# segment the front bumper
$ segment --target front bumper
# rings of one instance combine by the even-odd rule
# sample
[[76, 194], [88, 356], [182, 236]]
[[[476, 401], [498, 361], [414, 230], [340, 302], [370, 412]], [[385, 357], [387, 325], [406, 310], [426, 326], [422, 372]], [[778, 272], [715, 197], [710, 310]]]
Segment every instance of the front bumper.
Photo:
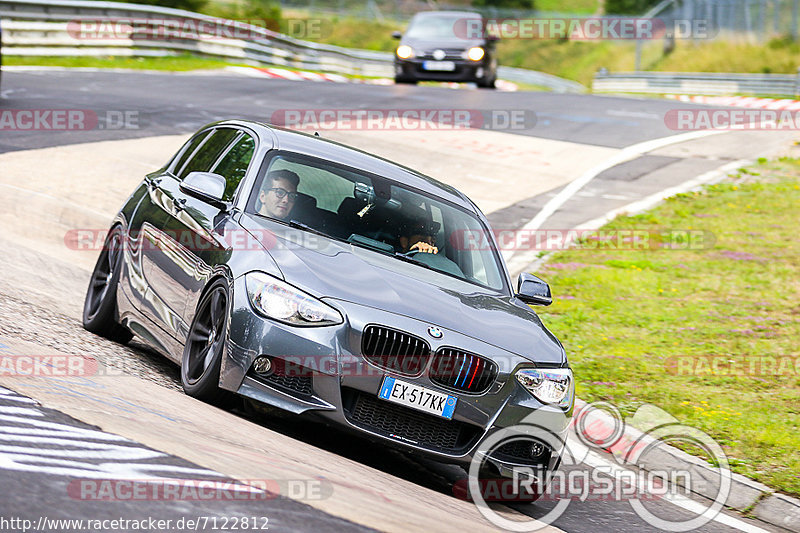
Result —
[[416, 58], [407, 60], [395, 59], [395, 77], [405, 79], [421, 81], [442, 81], [465, 82], [475, 82], [490, 79], [491, 73], [488, 69], [484, 61], [475, 62], [467, 60], [451, 60], [455, 65], [455, 69], [451, 71], [443, 71], [427, 70], [423, 68], [423, 64], [426, 60]]
[[[342, 325], [323, 327], [293, 327], [264, 318], [252, 310], [242, 277], [235, 281], [227, 348], [220, 375], [220, 387], [257, 401], [297, 414], [314, 413], [339, 426], [376, 441], [440, 461], [468, 466], [483, 441], [503, 429], [525, 423], [527, 437], [545, 443], [564, 443], [572, 412], [541, 404], [513, 379], [514, 371], [523, 366], [534, 366], [528, 360], [452, 330], [444, 329], [440, 341], [427, 335], [428, 324], [409, 317], [334, 299], [325, 299], [326, 303], [338, 309], [346, 320]], [[377, 367], [361, 355], [362, 335], [367, 324], [381, 324], [426, 339], [434, 352], [440, 344], [458, 348], [494, 360], [498, 366], [497, 378], [483, 394], [458, 393], [432, 382], [426, 371], [414, 378]], [[390, 375], [426, 388], [456, 396], [458, 400], [452, 421], [377, 398], [385, 375]], [[501, 474], [508, 475], [515, 466], [555, 467], [563, 450], [563, 445], [546, 446], [545, 452], [535, 457], [526, 456], [525, 447], [518, 444], [503, 449], [510, 453], [491, 453], [489, 460]], [[282, 371], [267, 377], [260, 376], [252, 370], [253, 360], [262, 355], [269, 356]]]

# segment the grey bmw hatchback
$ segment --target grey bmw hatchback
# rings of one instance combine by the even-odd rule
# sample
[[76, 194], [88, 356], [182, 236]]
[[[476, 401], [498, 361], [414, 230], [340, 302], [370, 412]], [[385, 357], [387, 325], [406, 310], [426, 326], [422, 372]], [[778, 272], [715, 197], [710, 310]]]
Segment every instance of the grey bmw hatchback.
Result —
[[[90, 331], [125, 343], [135, 335], [180, 366], [185, 393], [210, 403], [231, 392], [255, 402], [296, 414], [313, 414], [372, 440], [441, 461], [468, 467], [475, 456], [502, 476], [521, 466], [552, 470], [558, 464], [573, 408], [574, 382], [564, 349], [529, 306], [552, 303], [548, 285], [531, 274], [522, 274], [514, 288], [486, 219], [473, 202], [455, 188], [385, 159], [325, 139], [254, 122], [234, 120], [210, 124], [195, 133], [164, 167], [146, 176], [115, 217], [93, 272], [84, 305], [83, 324]], [[486, 451], [478, 448], [487, 438], [524, 421], [536, 430]]]

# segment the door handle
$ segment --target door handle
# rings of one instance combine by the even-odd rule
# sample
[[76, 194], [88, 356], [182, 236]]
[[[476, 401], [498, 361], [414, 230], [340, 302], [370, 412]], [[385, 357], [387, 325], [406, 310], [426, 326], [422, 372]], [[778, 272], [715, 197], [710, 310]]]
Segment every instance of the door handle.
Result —
[[175, 208], [176, 211], [181, 211], [185, 209], [186, 199], [184, 198], [179, 198], [174, 200], [173, 204]]

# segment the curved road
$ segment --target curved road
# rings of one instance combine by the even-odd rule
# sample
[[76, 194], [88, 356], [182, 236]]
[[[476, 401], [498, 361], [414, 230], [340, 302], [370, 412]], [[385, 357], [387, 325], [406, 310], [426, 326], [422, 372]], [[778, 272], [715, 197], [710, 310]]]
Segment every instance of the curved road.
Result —
[[[0, 354], [90, 352], [104, 364], [145, 380], [134, 386], [124, 383], [110, 397], [84, 383], [43, 384], [1, 377], [0, 417], [23, 413], [63, 425], [88, 426], [44, 407], [34, 414], [27, 396], [130, 439], [130, 448], [154, 438], [145, 427], [132, 429], [133, 420], [146, 420], [182, 435], [191, 422], [197, 446], [164, 441], [149, 447], [166, 453], [163, 468], [209, 469], [208, 477], [234, 467], [220, 459], [202, 455], [204, 436], [197, 433], [198, 422], [172, 420], [155, 402], [137, 398], [136, 387], [173, 394], [179, 388], [175, 368], [135, 344], [126, 348], [97, 338], [81, 330], [77, 312], [88, 273], [85, 264], [67, 262], [50, 234], [44, 239], [45, 227], [55, 215], [62, 222], [81, 218], [80, 194], [68, 190], [104, 158], [118, 157], [118, 146], [151, 151], [155, 162], [171, 153], [183, 137], [159, 137], [159, 147], [147, 144], [148, 138], [189, 133], [207, 122], [232, 117], [268, 121], [274, 112], [289, 109], [461, 109], [535, 112], [535, 127], [486, 133], [482, 136], [444, 137], [418, 132], [329, 132], [331, 136], [389, 156], [410, 157], [407, 162], [437, 177], [443, 163], [437, 155], [461, 140], [460, 154], [481, 170], [481, 176], [458, 175], [452, 183], [465, 189], [488, 214], [495, 228], [521, 228], [572, 179], [598, 168], [593, 180], [556, 210], [544, 227], [567, 228], [734, 161], [764, 155], [785, 147], [788, 137], [780, 134], [728, 133], [656, 146], [615, 165], [602, 165], [628, 146], [677, 134], [665, 126], [663, 116], [677, 104], [664, 100], [528, 93], [267, 80], [230, 74], [184, 74], [35, 70], [4, 72], [0, 112], [23, 109], [88, 109], [103, 117], [134, 111], [137, 127], [80, 131], [1, 131], [0, 136], [0, 167], [9, 170], [0, 180], [19, 213], [21, 201], [63, 203], [57, 215], [47, 208], [31, 214], [32, 222], [22, 230], [18, 219], [0, 216], [0, 242], [6, 252], [0, 263]], [[212, 418], [229, 427], [231, 434], [262, 431], [284, 445], [317, 450], [308, 464], [324, 472], [339, 491], [355, 468], [387, 482], [386, 495], [402, 486], [407, 502], [422, 501], [426, 494], [451, 495], [463, 473], [458, 469], [424, 463], [370, 446], [312, 424], [279, 418], [264, 419], [239, 404], [233, 416], [194, 402], [191, 416]], [[19, 487], [0, 496], [0, 508], [14, 515], [111, 516], [117, 510], [99, 503], [74, 508], [63, 487], [46, 475], [5, 468], [0, 464], [2, 484]], [[637, 516], [626, 501], [575, 501], [554, 525], [565, 531], [659, 531]], [[323, 503], [306, 505], [282, 497], [259, 505], [258, 511], [273, 516], [273, 525], [294, 529], [397, 529], [397, 521], [376, 522], [374, 518], [344, 522]], [[119, 506], [123, 516], [200, 514], [203, 506], [142, 502]], [[778, 531], [772, 527], [727, 512], [728, 521], [707, 524], [702, 531]], [[690, 516], [685, 509], [664, 501], [654, 503], [659, 515], [677, 520]], [[535, 518], [544, 515], [553, 503], [515, 505], [518, 512]], [[501, 161], [528, 161], [525, 157], [538, 157], [539, 166], [521, 168], [511, 177]], [[50, 494], [51, 507], [25, 496], [33, 492]], [[454, 523], [440, 525], [455, 528], [460, 501], [450, 498]], [[176, 405], [188, 405], [184, 396], [169, 396]], [[94, 402], [111, 406], [95, 411], [84, 406]], [[91, 205], [117, 205], [116, 196]], [[131, 144], [85, 144], [111, 140], [125, 141]], [[373, 487], [363, 505], [382, 491]], [[104, 409], [121, 417], [115, 425]], [[12, 424], [16, 429], [30, 423], [19, 419]], [[506, 198], [513, 191], [511, 199], [492, 196], [497, 188]], [[205, 514], [222, 513], [210, 506]], [[99, 442], [113, 437], [93, 436]]]

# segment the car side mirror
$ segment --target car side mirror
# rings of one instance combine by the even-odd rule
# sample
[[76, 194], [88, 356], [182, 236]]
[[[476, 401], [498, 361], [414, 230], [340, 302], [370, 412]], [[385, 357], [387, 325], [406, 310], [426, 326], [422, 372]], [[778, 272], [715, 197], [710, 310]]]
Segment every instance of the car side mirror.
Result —
[[227, 203], [223, 201], [224, 194], [227, 182], [223, 176], [209, 172], [193, 171], [180, 182], [180, 189], [184, 192], [218, 207], [222, 208], [227, 207]]
[[398, 31], [394, 31], [393, 33], [392, 31], [392, 38], [397, 39], [401, 39], [402, 37], [402, 33]]
[[523, 273], [519, 275], [518, 282], [517, 297], [524, 302], [529, 304], [547, 306], [552, 305], [552, 298], [549, 285], [538, 277], [528, 273]]

